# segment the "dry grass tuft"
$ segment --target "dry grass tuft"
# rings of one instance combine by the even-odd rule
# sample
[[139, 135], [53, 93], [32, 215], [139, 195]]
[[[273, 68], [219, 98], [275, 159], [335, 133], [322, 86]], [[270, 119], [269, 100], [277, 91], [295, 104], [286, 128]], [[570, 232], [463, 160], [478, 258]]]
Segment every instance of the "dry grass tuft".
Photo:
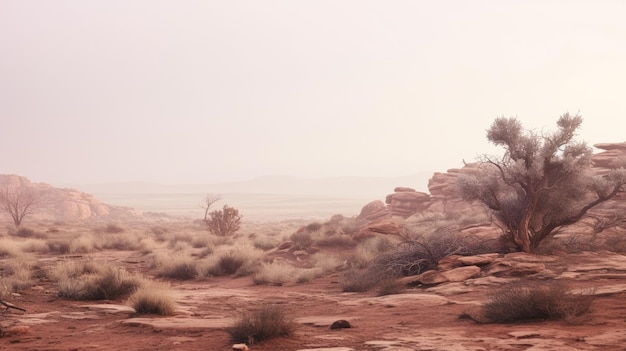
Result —
[[174, 299], [165, 288], [152, 284], [144, 284], [131, 295], [128, 301], [138, 314], [154, 314], [166, 316], [174, 314], [176, 307], [176, 303]]
[[199, 272], [197, 260], [195, 258], [183, 253], [179, 253], [174, 255], [158, 255], [155, 260], [155, 265], [157, 269], [156, 275], [159, 277], [163, 277], [180, 280], [188, 280], [195, 279], [198, 275]]
[[234, 342], [242, 342], [250, 344], [267, 340], [291, 335], [295, 329], [295, 324], [291, 319], [287, 317], [283, 309], [277, 305], [262, 305], [261, 310], [248, 312], [244, 312], [235, 324], [227, 330]]
[[288, 282], [292, 281], [292, 276], [295, 272], [295, 268], [288, 264], [280, 262], [269, 263], [271, 264], [263, 263], [257, 272], [253, 276], [253, 282], [258, 285], [271, 285], [280, 286]]
[[50, 275], [57, 281], [58, 296], [74, 300], [112, 300], [124, 297], [130, 295], [141, 285], [142, 281], [139, 277], [132, 275], [122, 268], [107, 266], [106, 267], [98, 266], [92, 261], [85, 261], [81, 262], [67, 263], [58, 268], [53, 269]]
[[490, 320], [496, 322], [512, 322], [522, 320], [544, 319], [574, 321], [588, 311], [594, 298], [594, 294], [572, 293], [566, 284], [556, 281], [524, 281], [512, 283], [493, 293], [483, 308], [485, 316]]

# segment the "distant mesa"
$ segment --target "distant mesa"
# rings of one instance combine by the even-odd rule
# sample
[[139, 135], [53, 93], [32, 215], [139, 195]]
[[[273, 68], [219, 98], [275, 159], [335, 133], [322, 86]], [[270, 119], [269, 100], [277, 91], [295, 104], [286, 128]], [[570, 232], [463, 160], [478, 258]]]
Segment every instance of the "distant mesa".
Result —
[[84, 193], [74, 189], [66, 188], [57, 188], [45, 183], [34, 183], [24, 176], [2, 174], [0, 177], [0, 189], [7, 186], [16, 187], [28, 187], [45, 193], [45, 198], [40, 207], [31, 217], [40, 220], [96, 220], [100, 219], [131, 220], [141, 219], [143, 215], [141, 211], [132, 208], [105, 204], [100, 201], [90, 194]]

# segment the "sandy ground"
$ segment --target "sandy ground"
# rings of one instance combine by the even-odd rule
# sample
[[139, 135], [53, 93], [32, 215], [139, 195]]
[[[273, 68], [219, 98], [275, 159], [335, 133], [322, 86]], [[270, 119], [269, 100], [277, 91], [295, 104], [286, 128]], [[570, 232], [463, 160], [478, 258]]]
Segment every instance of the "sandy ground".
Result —
[[[558, 321], [539, 321], [509, 324], [479, 324], [459, 317], [463, 312], [480, 304], [494, 287], [489, 285], [468, 287], [461, 293], [443, 296], [428, 291], [423, 287], [408, 288], [403, 294], [378, 297], [375, 293], [343, 293], [340, 287], [341, 273], [335, 273], [306, 283], [284, 286], [255, 286], [250, 277], [231, 278], [224, 277], [190, 281], [172, 281], [171, 285], [179, 305], [179, 312], [173, 317], [138, 316], [123, 305], [125, 301], [100, 301], [94, 302], [70, 301], [57, 297], [53, 282], [43, 277], [36, 286], [11, 298], [10, 302], [27, 309], [26, 313], [11, 310], [0, 314], [0, 324], [5, 334], [0, 340], [1, 350], [230, 350], [233, 343], [225, 329], [241, 311], [257, 308], [261, 303], [281, 304], [298, 325], [292, 336], [251, 345], [252, 350], [396, 350], [626, 350], [626, 271], [611, 271], [601, 266], [586, 277], [579, 276], [573, 283], [580, 288], [617, 287], [616, 292], [597, 297], [586, 320], [578, 326]], [[111, 264], [121, 265], [133, 272], [145, 272], [147, 264], [136, 251], [104, 251], [97, 254]], [[550, 265], [556, 272], [574, 264], [590, 264], [602, 259], [603, 254], [584, 254], [561, 257]], [[330, 323], [340, 319], [348, 320], [353, 326], [349, 329], [330, 330]], [[65, 256], [40, 256], [40, 265], [42, 269]]]

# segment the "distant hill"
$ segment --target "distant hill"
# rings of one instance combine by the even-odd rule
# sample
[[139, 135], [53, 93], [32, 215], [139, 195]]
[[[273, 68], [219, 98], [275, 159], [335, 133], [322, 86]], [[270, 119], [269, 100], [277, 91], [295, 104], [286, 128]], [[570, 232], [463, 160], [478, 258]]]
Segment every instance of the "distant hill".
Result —
[[428, 179], [434, 174], [427, 171], [410, 175], [395, 177], [354, 177], [302, 178], [290, 176], [268, 176], [258, 177], [248, 181], [215, 183], [211, 184], [185, 184], [169, 185], [139, 182], [87, 184], [69, 184], [63, 185], [94, 194], [147, 194], [198, 193], [270, 194], [287, 195], [301, 195], [340, 198], [373, 199], [384, 199], [386, 195], [392, 192], [395, 187], [401, 186], [414, 188], [419, 191], [427, 191]]

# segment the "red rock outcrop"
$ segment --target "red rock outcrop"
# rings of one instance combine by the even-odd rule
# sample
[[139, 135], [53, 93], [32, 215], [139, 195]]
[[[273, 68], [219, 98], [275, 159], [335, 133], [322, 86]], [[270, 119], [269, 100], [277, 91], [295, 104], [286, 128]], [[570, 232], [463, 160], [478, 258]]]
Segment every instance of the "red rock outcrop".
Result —
[[406, 218], [417, 212], [425, 210], [430, 204], [430, 195], [421, 192], [417, 192], [415, 189], [403, 187], [396, 187], [393, 194], [388, 195], [385, 202], [389, 205], [389, 209], [392, 216], [397, 216]]
[[79, 220], [111, 218], [118, 219], [139, 219], [143, 216], [140, 211], [132, 208], [108, 205], [101, 202], [91, 195], [74, 189], [64, 188], [57, 188], [45, 183], [33, 183], [25, 177], [14, 175], [0, 175], [0, 188], [8, 187], [21, 187], [32, 188], [45, 195], [38, 210], [33, 214], [34, 218], [41, 219], [64, 220]]
[[[387, 196], [386, 201], [386, 206], [383, 210], [379, 201], [372, 202], [364, 207], [359, 218], [371, 221], [366, 227], [379, 228], [385, 228], [389, 218], [407, 218], [417, 213], [430, 212], [461, 212], [473, 205], [461, 198], [458, 186], [458, 178], [461, 173], [468, 173], [476, 171], [478, 163], [470, 163], [461, 168], [453, 168], [444, 173], [438, 172], [433, 174], [428, 183], [429, 194], [416, 191], [410, 188], [398, 187], [394, 189], [394, 193]], [[604, 150], [593, 155], [592, 159], [594, 171], [600, 174], [607, 174], [611, 169], [622, 166], [626, 167], [626, 142], [621, 143], [611, 143], [595, 144], [595, 149]], [[625, 217], [626, 211], [626, 189], [608, 201], [593, 209], [590, 214], [608, 219]], [[619, 224], [626, 228], [626, 220]], [[482, 231], [489, 228], [478, 228]], [[499, 228], [491, 228], [497, 231]]]

